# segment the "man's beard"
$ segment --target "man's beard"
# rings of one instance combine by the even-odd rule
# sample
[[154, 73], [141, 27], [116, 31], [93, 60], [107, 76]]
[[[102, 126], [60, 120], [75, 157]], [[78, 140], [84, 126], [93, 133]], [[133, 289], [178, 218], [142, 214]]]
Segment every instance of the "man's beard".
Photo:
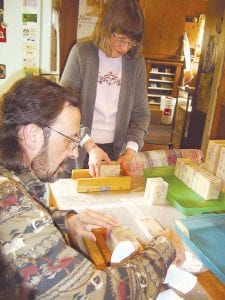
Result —
[[37, 155], [33, 160], [31, 164], [31, 168], [34, 173], [35, 173], [36, 177], [40, 179], [43, 182], [52, 182], [56, 181], [59, 177], [61, 172], [59, 170], [62, 166], [67, 164], [70, 159], [66, 158], [68, 159], [63, 160], [59, 166], [57, 167], [55, 171], [50, 173], [49, 170], [49, 165], [48, 160], [49, 162], [48, 155], [48, 143], [45, 143], [45, 144]]

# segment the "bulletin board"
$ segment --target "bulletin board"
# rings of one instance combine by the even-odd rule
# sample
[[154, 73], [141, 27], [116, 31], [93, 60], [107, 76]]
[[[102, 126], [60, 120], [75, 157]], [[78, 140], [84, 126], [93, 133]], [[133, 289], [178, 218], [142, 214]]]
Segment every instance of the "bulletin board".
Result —
[[23, 38], [23, 51], [24, 55], [23, 60], [23, 69], [25, 74], [38, 75], [39, 71], [39, 45], [40, 41], [39, 36], [39, 19], [38, 15], [39, 11], [39, 5], [37, 0], [23, 0], [22, 24]]

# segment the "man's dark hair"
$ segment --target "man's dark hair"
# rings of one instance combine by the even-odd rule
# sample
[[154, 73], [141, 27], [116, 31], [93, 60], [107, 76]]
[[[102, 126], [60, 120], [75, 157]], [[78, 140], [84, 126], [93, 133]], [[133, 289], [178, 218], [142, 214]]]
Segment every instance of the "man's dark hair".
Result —
[[37, 76], [29, 77], [21, 79], [15, 83], [7, 93], [3, 95], [0, 105], [0, 163], [10, 170], [20, 171], [23, 163], [23, 149], [19, 141], [18, 132], [21, 127], [32, 123], [44, 128], [51, 125], [63, 109], [64, 105], [66, 102], [73, 106], [78, 107], [78, 100], [75, 95], [56, 83], [43, 77]]

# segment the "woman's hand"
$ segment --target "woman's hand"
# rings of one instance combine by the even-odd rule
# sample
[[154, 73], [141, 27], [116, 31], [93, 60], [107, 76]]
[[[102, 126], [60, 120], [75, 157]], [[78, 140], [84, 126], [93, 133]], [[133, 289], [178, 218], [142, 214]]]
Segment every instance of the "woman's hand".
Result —
[[97, 227], [111, 228], [115, 226], [118, 226], [118, 222], [114, 217], [104, 214], [87, 209], [88, 210], [86, 210], [75, 215], [70, 216], [66, 221], [66, 225], [70, 234], [80, 237], [84, 237], [95, 241], [96, 239], [94, 235], [90, 230], [91, 225], [92, 226]]
[[104, 152], [101, 148], [96, 145], [89, 151], [89, 172], [92, 177], [99, 177], [100, 175], [100, 170], [101, 162], [104, 161], [109, 164], [113, 162], [109, 159], [109, 158], [106, 152]]
[[130, 149], [126, 149], [126, 152], [124, 154], [119, 157], [118, 162], [121, 166], [121, 167], [126, 174], [129, 175], [130, 175], [130, 164], [132, 160], [136, 154], [136, 152], [134, 150]]

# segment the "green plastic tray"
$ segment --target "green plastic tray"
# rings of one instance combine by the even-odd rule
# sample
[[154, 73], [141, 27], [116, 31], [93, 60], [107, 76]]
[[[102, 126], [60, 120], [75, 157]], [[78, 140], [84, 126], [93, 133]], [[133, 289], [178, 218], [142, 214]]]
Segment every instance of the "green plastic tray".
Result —
[[169, 185], [167, 195], [167, 200], [175, 207], [185, 215], [189, 216], [194, 215], [205, 213], [214, 212], [225, 212], [225, 193], [220, 193], [218, 200], [205, 200], [200, 196], [184, 184], [183, 182], [173, 175], [174, 173], [174, 167], [169, 166], [167, 167], [156, 167], [144, 170], [144, 174], [145, 178], [152, 177], [161, 177], [168, 182]]

